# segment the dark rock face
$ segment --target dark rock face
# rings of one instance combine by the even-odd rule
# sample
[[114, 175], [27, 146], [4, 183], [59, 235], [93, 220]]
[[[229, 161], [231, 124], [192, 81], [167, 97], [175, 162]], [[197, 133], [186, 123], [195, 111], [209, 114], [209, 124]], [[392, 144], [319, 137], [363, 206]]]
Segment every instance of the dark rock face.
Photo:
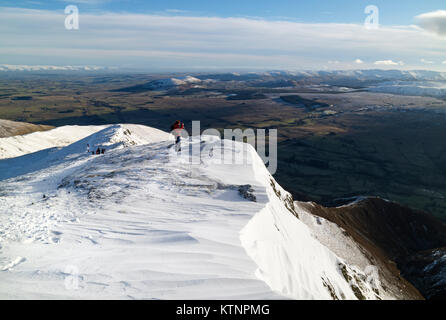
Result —
[[256, 197], [254, 194], [254, 190], [251, 185], [241, 185], [243, 186], [239, 186], [238, 190], [240, 195], [244, 198], [250, 201], [255, 202], [257, 201]]
[[318, 205], [306, 206], [309, 211], [334, 223], [346, 230], [348, 234], [378, 262], [384, 276], [402, 290], [408, 293], [408, 297], [413, 299], [420, 298], [420, 293], [427, 299], [435, 299], [446, 298], [446, 225], [441, 221], [423, 212], [414, 210], [377, 198], [369, 198], [351, 205], [335, 208], [326, 208]]
[[415, 254], [404, 259], [404, 265], [402, 266], [403, 276], [415, 285], [427, 299], [438, 300], [446, 300], [446, 247], [435, 249], [415, 253]]

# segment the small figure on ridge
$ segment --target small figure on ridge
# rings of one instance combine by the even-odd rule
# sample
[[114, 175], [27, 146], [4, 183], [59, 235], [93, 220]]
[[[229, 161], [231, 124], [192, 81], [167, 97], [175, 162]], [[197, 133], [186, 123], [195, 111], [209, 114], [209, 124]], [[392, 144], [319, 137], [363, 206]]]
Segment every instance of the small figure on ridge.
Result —
[[184, 128], [184, 123], [181, 123], [180, 120], [176, 120], [176, 121], [171, 127], [171, 131], [172, 133], [175, 137], [175, 150], [178, 152], [182, 151], [181, 150], [181, 134], [185, 127]]

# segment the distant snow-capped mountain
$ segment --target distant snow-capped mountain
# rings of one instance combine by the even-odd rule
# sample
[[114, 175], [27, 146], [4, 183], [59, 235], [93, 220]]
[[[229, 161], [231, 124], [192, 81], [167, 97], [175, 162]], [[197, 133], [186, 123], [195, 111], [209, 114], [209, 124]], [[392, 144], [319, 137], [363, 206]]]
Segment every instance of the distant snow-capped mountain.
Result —
[[166, 90], [184, 87], [198, 86], [203, 83], [206, 83], [210, 80], [203, 80], [190, 76], [184, 76], [186, 77], [169, 78], [153, 80], [144, 84], [140, 84], [129, 87], [122, 88], [114, 90], [120, 92], [120, 91], [129, 92], [140, 92], [154, 90]]
[[404, 95], [421, 96], [425, 96], [442, 97], [446, 96], [446, 83], [437, 81], [438, 82], [430, 81], [391, 81], [387, 82], [384, 82], [372, 87], [368, 88], [369, 91], [374, 92], [390, 93]]
[[197, 78], [190, 76], [185, 76], [187, 77], [175, 78], [171, 78], [165, 79], [155, 80], [149, 83], [148, 84], [147, 86], [153, 89], [166, 89], [174, 87], [186, 85], [191, 84], [196, 84], [201, 83], [201, 80]]
[[323, 77], [339, 77], [350, 78], [360, 80], [407, 80], [428, 80], [433, 81], [446, 80], [446, 73], [423, 70], [414, 71], [394, 70], [386, 70], [373, 69], [369, 70], [354, 70], [332, 71], [303, 72], [295, 74], [310, 77], [318, 76]]

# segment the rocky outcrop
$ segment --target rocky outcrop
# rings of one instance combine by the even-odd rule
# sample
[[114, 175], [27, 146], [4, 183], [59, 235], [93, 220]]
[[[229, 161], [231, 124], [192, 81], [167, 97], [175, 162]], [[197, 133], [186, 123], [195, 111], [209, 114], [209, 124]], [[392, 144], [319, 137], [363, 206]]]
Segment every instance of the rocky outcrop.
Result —
[[445, 270], [446, 258], [446, 225], [441, 221], [428, 214], [418, 211], [378, 198], [368, 198], [348, 205], [335, 208], [328, 208], [312, 203], [299, 203], [314, 215], [321, 217], [336, 224], [361, 247], [370, 260], [376, 263], [385, 282], [395, 287], [408, 299], [419, 299], [424, 297], [428, 299], [444, 297], [446, 292], [446, 282], [443, 277]]

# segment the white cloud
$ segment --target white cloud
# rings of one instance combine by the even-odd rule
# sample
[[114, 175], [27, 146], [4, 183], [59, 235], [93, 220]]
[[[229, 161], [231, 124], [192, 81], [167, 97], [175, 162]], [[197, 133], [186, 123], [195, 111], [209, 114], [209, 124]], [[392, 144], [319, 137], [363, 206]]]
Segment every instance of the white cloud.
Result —
[[421, 27], [429, 31], [442, 36], [446, 36], [446, 10], [439, 10], [435, 11], [426, 13], [416, 16], [416, 20]]
[[395, 62], [392, 60], [382, 60], [374, 62], [375, 65], [388, 66], [403, 66], [404, 64], [404, 62], [400, 61], [399, 62]]
[[377, 30], [366, 30], [363, 25], [350, 24], [302, 23], [286, 21], [269, 21], [251, 18], [233, 18], [205, 17], [117, 13], [80, 13], [80, 30], [70, 31], [64, 29], [64, 12], [10, 8], [0, 8], [2, 43], [0, 47], [0, 62], [14, 65], [85, 65], [139, 67], [151, 70], [160, 69], [199, 68], [306, 69], [319, 69], [328, 64], [331, 68], [352, 68], [352, 61], [384, 61], [397, 53], [403, 61], [415, 61], [416, 65], [405, 65], [396, 61], [393, 66], [408, 68], [422, 66], [419, 57], [443, 57], [446, 50], [446, 42], [416, 26], [396, 27], [382, 27]]
[[363, 64], [364, 62], [360, 59], [356, 59], [355, 62], [357, 64]]
[[4, 64], [0, 66], [0, 71], [94, 71], [103, 70], [103, 67], [93, 66], [64, 66], [42, 65], [12, 65]]
[[96, 5], [105, 3], [115, 1], [113, 0], [59, 0], [59, 1], [68, 3], [73, 4], [82, 3], [80, 4], [85, 4]]
[[420, 60], [420, 61], [425, 64], [434, 64], [434, 62], [429, 60], [427, 60], [423, 58]]
[[169, 13], [176, 13], [178, 14], [183, 13], [187, 13], [190, 11], [178, 9], [166, 9], [165, 11]]

